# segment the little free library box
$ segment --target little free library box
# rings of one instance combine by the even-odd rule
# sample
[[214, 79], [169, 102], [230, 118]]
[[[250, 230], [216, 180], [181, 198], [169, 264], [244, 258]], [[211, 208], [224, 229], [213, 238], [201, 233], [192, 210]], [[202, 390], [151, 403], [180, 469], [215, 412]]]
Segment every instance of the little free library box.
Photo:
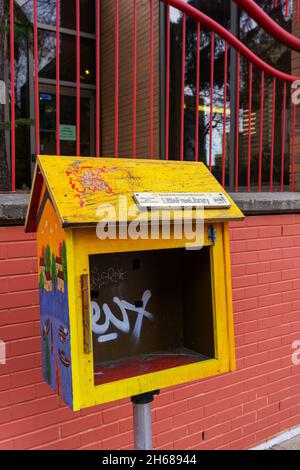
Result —
[[[84, 158], [40, 156], [37, 161], [31, 198], [26, 221], [26, 232], [37, 232], [37, 246], [39, 266], [40, 311], [44, 379], [72, 409], [76, 410], [231, 371], [235, 369], [235, 362], [228, 221], [243, 219], [243, 214], [202, 163], [98, 158]], [[191, 241], [179, 221], [192, 220], [190, 227], [202, 232], [201, 249], [187, 249]], [[199, 212], [196, 208], [200, 210], [202, 224], [198, 225]]]

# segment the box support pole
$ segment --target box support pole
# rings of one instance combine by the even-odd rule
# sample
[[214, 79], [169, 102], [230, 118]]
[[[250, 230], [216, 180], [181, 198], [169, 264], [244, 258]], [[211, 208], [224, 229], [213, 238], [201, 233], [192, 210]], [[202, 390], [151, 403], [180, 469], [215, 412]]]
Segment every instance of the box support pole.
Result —
[[154, 399], [154, 395], [158, 395], [160, 391], [156, 390], [156, 391], [146, 393], [131, 397], [131, 400], [133, 404], [134, 433], [134, 438], [135, 450], [152, 450], [152, 427], [151, 408], [151, 404]]

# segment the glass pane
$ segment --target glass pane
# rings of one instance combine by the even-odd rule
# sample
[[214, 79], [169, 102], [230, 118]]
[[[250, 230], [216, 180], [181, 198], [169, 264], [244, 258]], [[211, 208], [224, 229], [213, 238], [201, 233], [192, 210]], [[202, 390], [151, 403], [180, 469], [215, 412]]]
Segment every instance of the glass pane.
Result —
[[[17, 8], [15, 8], [15, 22], [19, 24], [15, 28], [14, 48], [15, 86], [15, 136], [16, 140], [15, 157], [16, 189], [28, 190], [30, 183], [30, 129], [32, 122], [30, 118], [29, 106], [28, 39], [31, 28], [30, 24], [21, 17]], [[11, 189], [11, 136], [10, 132], [11, 128], [11, 96], [10, 53], [10, 40], [11, 38], [5, 17], [0, 17], [0, 80], [6, 84], [5, 91], [5, 105], [1, 99], [0, 110], [0, 191], [6, 191]], [[9, 2], [4, 2], [4, 12], [8, 14]]]
[[15, 110], [16, 126], [15, 130], [16, 134], [16, 188], [19, 189], [28, 190], [30, 186], [31, 175], [30, 162], [30, 129], [32, 121], [30, 120], [29, 101], [28, 67], [28, 42], [27, 37], [28, 29], [20, 29], [18, 38], [15, 42]]
[[[40, 126], [41, 148], [41, 153], [47, 155], [56, 155], [56, 97], [55, 93], [46, 93], [40, 92]], [[68, 96], [61, 94], [61, 127], [60, 131], [61, 147], [61, 155], [76, 155], [76, 100], [75, 96]], [[81, 156], [87, 156], [91, 155], [91, 127], [90, 102], [90, 98], [81, 98]]]
[[[95, 0], [80, 0], [80, 27], [81, 31], [93, 34], [95, 31]], [[38, 0], [38, 22], [43, 24], [55, 26], [56, 22], [56, 0]], [[61, 27], [76, 30], [76, 13], [75, 0], [72, 1], [68, 0], [61, 0], [61, 18], [60, 23]], [[29, 19], [33, 22], [33, 0], [26, 0], [28, 1], [23, 1], [21, 7]]]
[[[249, 124], [251, 124], [251, 181], [254, 190], [258, 177], [260, 121], [261, 72], [253, 66], [253, 89], [252, 112], [250, 117], [249, 110], [249, 63], [242, 59], [241, 64], [241, 92], [240, 125], [239, 177], [241, 186], [246, 186], [248, 151], [248, 134]], [[259, 57], [277, 69], [288, 74], [292, 74], [292, 53], [290, 49], [276, 40], [243, 12], [240, 13], [240, 39]], [[270, 164], [272, 155], [272, 118], [273, 86], [272, 77], [265, 75], [265, 101], [263, 147], [262, 172], [263, 187], [268, 191], [270, 179]], [[274, 183], [276, 187], [280, 183], [282, 143], [283, 85], [281, 81], [277, 81], [276, 92], [275, 131], [274, 160]], [[288, 31], [292, 32], [292, 21], [291, 16], [285, 16], [285, 1], [278, 2], [279, 6], [275, 8], [274, 3], [266, 0], [260, 0], [256, 2], [282, 27]], [[285, 145], [285, 185], [289, 184], [290, 133], [291, 125], [290, 86], [287, 86], [287, 107]]]
[[[56, 79], [56, 40], [55, 33], [51, 33], [43, 31], [39, 31], [39, 39], [40, 43], [39, 54], [39, 73], [41, 78]], [[61, 80], [65, 81], [76, 82], [76, 41], [74, 36], [65, 35], [61, 35], [60, 56], [61, 65], [60, 70]], [[91, 84], [95, 83], [95, 56], [94, 41], [89, 39], [81, 38], [81, 83], [86, 83]]]
[[[266, 62], [278, 69], [291, 74], [291, 50], [275, 39], [261, 27], [245, 13], [241, 11], [240, 16], [240, 38], [247, 46], [253, 52]], [[292, 21], [291, 16], [285, 17], [285, 2], [279, 2], [279, 7], [274, 9], [274, 2], [267, 0], [260, 0], [255, 2], [278, 23], [277, 24], [291, 33], [292, 31]]]
[[[172, 118], [170, 122], [170, 159], [180, 159], [180, 110], [182, 57], [182, 16], [179, 11], [171, 8], [171, 63], [170, 86], [170, 114]], [[197, 23], [187, 16], [186, 29], [185, 86], [185, 131], [184, 152], [186, 160], [195, 160], [195, 132], [196, 86]], [[201, 26], [200, 65], [199, 125], [199, 160], [208, 163], [210, 154], [209, 143], [210, 94], [211, 91], [210, 84], [211, 33]], [[215, 173], [221, 173], [221, 160], [223, 136], [224, 78], [224, 41], [216, 36], [215, 41], [214, 73], [215, 77], [214, 84], [213, 121], [214, 119], [213, 136], [212, 161], [215, 168]], [[208, 1], [198, 0], [196, 1], [186, 1], [217, 21], [230, 30], [230, 1]], [[229, 85], [228, 85], [227, 96], [227, 101], [229, 109]], [[228, 62], [228, 84], [229, 78], [230, 65]], [[230, 119], [229, 111], [226, 118]]]

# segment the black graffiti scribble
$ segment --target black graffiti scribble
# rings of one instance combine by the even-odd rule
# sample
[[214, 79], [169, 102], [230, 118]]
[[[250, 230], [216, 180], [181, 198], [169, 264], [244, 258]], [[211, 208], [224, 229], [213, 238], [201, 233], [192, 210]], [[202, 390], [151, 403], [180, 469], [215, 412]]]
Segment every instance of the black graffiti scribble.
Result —
[[103, 286], [109, 284], [110, 282], [115, 284], [126, 279], [125, 278], [126, 273], [119, 269], [115, 269], [111, 267], [104, 271], [100, 273], [97, 267], [92, 268], [91, 277], [91, 288], [92, 290], [99, 289]]

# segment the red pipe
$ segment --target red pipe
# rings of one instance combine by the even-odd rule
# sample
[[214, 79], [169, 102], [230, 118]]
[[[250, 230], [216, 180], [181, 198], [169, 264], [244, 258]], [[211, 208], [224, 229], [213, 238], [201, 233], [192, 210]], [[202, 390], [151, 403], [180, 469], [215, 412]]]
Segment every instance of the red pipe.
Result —
[[195, 161], [199, 161], [199, 105], [200, 83], [200, 41], [201, 35], [200, 24], [198, 21], [197, 26], [197, 43], [196, 48], [197, 46], [196, 59], [196, 102], [195, 107], [196, 105], [195, 116]]
[[14, 63], [15, 59], [15, 53], [14, 42], [15, 38], [14, 33], [14, 0], [10, 0], [10, 63], [11, 85], [11, 182], [12, 192], [15, 192], [16, 186], [15, 161], [16, 152], [15, 147], [15, 67]]
[[76, 153], [78, 157], [80, 154], [80, 98], [80, 65], [81, 67], [80, 58], [80, 0], [76, 0]]
[[182, 29], [182, 62], [181, 85], [181, 124], [180, 151], [180, 160], [183, 161], [184, 159], [184, 141], [185, 121], [184, 123], [185, 115], [185, 63], [186, 41], [186, 16], [187, 15], [183, 14]]
[[223, 122], [223, 141], [222, 164], [222, 186], [225, 187], [226, 181], [226, 172], [225, 174], [226, 166], [226, 139], [227, 117], [227, 93], [228, 71], [228, 45], [226, 41], [225, 43], [224, 62], [224, 99]]
[[115, 158], [118, 158], [119, 150], [119, 92], [119, 1], [117, 0], [115, 2], [115, 137], [114, 135], [115, 143]]
[[237, 57], [237, 68], [236, 75], [237, 73], [236, 80], [237, 87], [236, 94], [236, 125], [235, 134], [236, 132], [235, 139], [236, 139], [235, 146], [235, 192], [238, 192], [239, 186], [239, 118], [240, 96], [240, 55], [238, 52]]
[[[257, 56], [237, 38], [234, 36], [226, 29], [214, 20], [203, 13], [194, 7], [186, 3], [182, 0], [160, 0], [176, 8], [208, 28], [213, 31], [221, 37], [247, 60], [251, 62], [261, 70], [268, 74], [277, 78], [277, 79], [284, 80], [291, 83], [292, 82], [300, 79], [299, 77], [287, 74], [276, 69], [265, 62]], [[296, 39], [296, 41], [300, 51], [300, 39]]]
[[154, 45], [154, 41], [153, 20], [154, 20], [153, 15], [153, 0], [150, 0], [150, 159], [153, 159], [153, 92], [154, 84], [153, 86], [154, 76], [153, 63]]
[[282, 193], [284, 189], [284, 169], [285, 163], [285, 147], [286, 127], [286, 108], [287, 102], [286, 104], [287, 98], [287, 86], [286, 82], [284, 82], [283, 87], [283, 100], [282, 121], [282, 134], [281, 155], [281, 171], [280, 188]]
[[285, 0], [285, 16], [288, 16], [289, 14], [289, 0]]
[[[265, 12], [256, 4], [254, 0], [234, 0], [235, 3], [243, 10], [254, 20], [267, 32], [273, 37], [286, 46], [299, 52], [300, 52], [300, 39], [288, 32], [280, 26]], [[285, 12], [287, 17], [289, 13], [288, 3], [286, 3]]]
[[213, 111], [214, 89], [214, 65], [215, 43], [215, 35], [213, 31], [211, 33], [211, 51], [210, 72], [210, 125], [209, 140], [210, 144], [209, 151], [209, 168], [211, 172], [212, 170], [212, 158], [213, 154], [212, 150], [213, 119]]
[[100, 158], [101, 149], [100, 145], [101, 145], [100, 141], [101, 131], [101, 74], [101, 44], [100, 40], [101, 34], [101, 9], [100, 0], [96, 0], [96, 156]]
[[276, 113], [276, 79], [274, 76], [273, 80], [273, 84], [272, 105], [272, 121], [271, 142], [271, 152], [270, 173], [270, 192], [273, 192], [273, 182], [274, 162], [275, 142], [275, 133]]
[[60, 0], [56, 0], [56, 154], [60, 156], [60, 98]]
[[265, 85], [265, 78], [264, 73], [262, 70], [261, 77], [261, 90], [260, 111], [260, 130], [259, 151], [259, 162], [258, 183], [258, 191], [261, 192], [262, 186], [262, 170], [263, 148], [263, 142], [264, 120], [264, 107]]
[[251, 62], [249, 65], [249, 91], [248, 112], [248, 151], [247, 172], [247, 191], [250, 192], [251, 190], [251, 136], [252, 114], [252, 105], [253, 83], [253, 67]]
[[295, 192], [295, 150], [296, 130], [296, 106], [295, 103], [292, 107], [292, 150], [291, 155], [292, 153], [291, 160], [291, 190]]
[[169, 129], [170, 123], [169, 125], [170, 109], [170, 7], [171, 6], [167, 5], [167, 22], [166, 45], [166, 128], [165, 133], [166, 131], [165, 140], [165, 159], [169, 161]]
[[132, 149], [133, 159], [137, 158], [136, 157], [136, 135], [137, 113], [137, 9], [136, 0], [134, 0], [133, 7], [133, 126], [132, 145]]
[[37, 7], [37, 0], [34, 0], [33, 6], [34, 20], [34, 85], [35, 107], [35, 144], [36, 148], [35, 150], [37, 155], [41, 154], [40, 153], [40, 119], [39, 96], [39, 75], [38, 52], [38, 30]]

